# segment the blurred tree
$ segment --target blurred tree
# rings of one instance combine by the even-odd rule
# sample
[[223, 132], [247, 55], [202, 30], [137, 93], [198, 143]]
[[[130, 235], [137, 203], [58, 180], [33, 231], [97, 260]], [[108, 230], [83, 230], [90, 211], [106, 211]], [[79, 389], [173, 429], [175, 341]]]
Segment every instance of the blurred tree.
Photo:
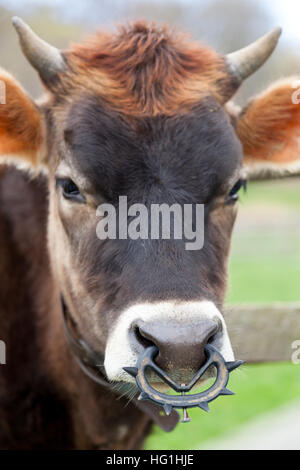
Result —
[[184, 26], [186, 14], [186, 7], [183, 1], [175, 0], [162, 1], [152, 0], [134, 1], [130, 0], [128, 4], [128, 11], [127, 16], [134, 18], [144, 18], [151, 21], [157, 21], [170, 24], [171, 25], [175, 25], [179, 27]]
[[[247, 45], [269, 31], [277, 25], [274, 20], [272, 13], [272, 9], [264, 3], [253, 0], [207, 0], [197, 15], [192, 9], [188, 15], [187, 22], [191, 31], [193, 31], [198, 38], [211, 45], [218, 51], [222, 53], [226, 53], [234, 51]], [[240, 103], [244, 103], [248, 98], [267, 86], [271, 82], [282, 76], [299, 73], [300, 69], [297, 51], [289, 44], [285, 43], [283, 35], [278, 46], [272, 55], [265, 65], [245, 82], [236, 96], [235, 100]]]

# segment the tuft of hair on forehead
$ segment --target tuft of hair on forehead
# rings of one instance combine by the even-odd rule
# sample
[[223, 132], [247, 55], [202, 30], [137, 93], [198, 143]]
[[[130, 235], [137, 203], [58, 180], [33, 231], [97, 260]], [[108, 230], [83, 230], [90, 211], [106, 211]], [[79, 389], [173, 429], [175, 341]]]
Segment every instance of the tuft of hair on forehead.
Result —
[[171, 114], [181, 111], [188, 111], [206, 96], [213, 95], [222, 104], [235, 92], [236, 85], [229, 74], [224, 58], [209, 48], [191, 40], [187, 36], [171, 30], [165, 25], [160, 27], [154, 23], [149, 24], [144, 21], [137, 21], [136, 23], [119, 26], [116, 32], [100, 32], [88, 39], [85, 43], [72, 45], [70, 50], [66, 52], [66, 58], [72, 71], [71, 76], [73, 83], [92, 90], [101, 95], [115, 108], [128, 114], [143, 115]]

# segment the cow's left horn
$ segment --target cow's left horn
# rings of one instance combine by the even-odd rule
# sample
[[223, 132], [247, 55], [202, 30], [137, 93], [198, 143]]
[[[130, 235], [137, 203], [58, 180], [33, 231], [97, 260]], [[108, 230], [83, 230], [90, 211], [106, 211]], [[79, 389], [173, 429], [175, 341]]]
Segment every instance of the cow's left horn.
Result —
[[27, 24], [21, 19], [17, 17], [13, 17], [12, 22], [17, 32], [23, 52], [26, 57], [31, 64], [39, 73], [42, 79], [47, 82], [57, 75], [57, 74], [65, 69], [66, 65], [63, 57], [60, 51], [37, 36]]
[[226, 55], [226, 60], [230, 68], [233, 75], [238, 79], [239, 83], [255, 72], [259, 68], [260, 68], [273, 52], [277, 44], [282, 31], [280, 27], [277, 27], [251, 44], [235, 52]]

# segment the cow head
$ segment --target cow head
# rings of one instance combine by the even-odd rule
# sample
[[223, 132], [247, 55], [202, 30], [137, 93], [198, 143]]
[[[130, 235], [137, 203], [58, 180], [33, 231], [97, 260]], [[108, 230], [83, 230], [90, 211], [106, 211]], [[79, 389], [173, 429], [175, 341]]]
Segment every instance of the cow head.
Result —
[[[204, 349], [208, 342], [214, 345], [228, 361], [233, 360], [233, 353], [222, 313], [231, 235], [237, 209], [238, 191], [250, 175], [295, 173], [300, 170], [299, 139], [300, 107], [292, 103], [292, 81], [278, 82], [239, 111], [228, 102], [244, 79], [262, 65], [276, 46], [280, 31], [275, 30], [249, 46], [226, 57], [162, 28], [139, 23], [119, 30], [116, 34], [100, 33], [86, 43], [61, 52], [41, 40], [18, 18], [14, 22], [25, 55], [38, 71], [48, 94], [35, 104], [10, 75], [2, 71], [0, 77], [6, 88], [6, 105], [0, 105], [0, 153], [8, 158], [21, 159], [33, 168], [45, 169], [49, 182], [49, 249], [54, 275], [70, 313], [82, 335], [95, 350], [103, 353], [106, 374], [111, 381], [133, 381], [122, 369], [135, 365], [139, 355], [147, 345], [155, 343], [159, 350], [158, 362], [177, 382], [186, 383], [205, 360]], [[185, 240], [101, 239], [97, 237], [97, 207], [104, 203], [114, 206], [118, 215], [119, 196], [126, 196], [128, 205], [141, 203], [148, 209], [154, 204], [204, 204], [204, 246], [201, 250], [186, 251]]]

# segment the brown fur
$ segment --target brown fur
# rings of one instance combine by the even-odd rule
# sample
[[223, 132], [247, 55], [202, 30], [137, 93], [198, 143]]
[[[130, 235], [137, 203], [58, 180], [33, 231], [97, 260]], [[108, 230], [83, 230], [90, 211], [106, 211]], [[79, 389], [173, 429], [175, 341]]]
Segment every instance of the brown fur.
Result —
[[11, 154], [18, 156], [22, 156], [34, 166], [37, 164], [36, 160], [37, 154], [42, 144], [43, 134], [40, 114], [36, 106], [13, 77], [2, 70], [0, 72], [0, 79], [5, 83], [6, 91], [6, 104], [0, 104], [0, 154], [4, 155]]
[[185, 36], [172, 32], [166, 27], [160, 27], [137, 21], [134, 25], [126, 27], [120, 27], [117, 34], [107, 33], [100, 33], [82, 45], [74, 45], [66, 54], [69, 65], [73, 71], [72, 80], [80, 83], [85, 87], [90, 87], [105, 97], [113, 107], [119, 110], [126, 110], [126, 114], [142, 115], [172, 114], [189, 110], [198, 103], [204, 96], [215, 95], [220, 102], [224, 102], [233, 92], [235, 85], [228, 74], [224, 58], [209, 48], [187, 40]]
[[50, 269], [46, 243], [47, 207], [47, 181], [43, 178], [32, 180], [24, 173], [12, 168], [6, 168], [0, 182], [0, 276], [1, 280], [0, 299], [0, 326], [1, 340], [5, 341], [7, 348], [7, 364], [0, 366], [0, 449], [132, 449], [140, 447], [151, 426], [150, 420], [132, 405], [125, 406], [127, 399], [117, 399], [114, 394], [95, 384], [82, 373], [70, 351], [65, 339], [58, 296]]
[[269, 161], [282, 164], [292, 162], [299, 159], [300, 115], [300, 105], [292, 103], [292, 95], [295, 90], [292, 86], [291, 79], [280, 81], [274, 84], [262, 94], [253, 99], [239, 117], [237, 125], [237, 132], [240, 139], [243, 144], [244, 152], [247, 162], [254, 163], [256, 159]]
[[[58, 289], [67, 292], [74, 272], [80, 281], [72, 283], [76, 317], [86, 327], [79, 331], [97, 347], [105, 338], [107, 326], [113, 319], [105, 320], [100, 303], [105, 299], [109, 311], [114, 301], [117, 306], [113, 315], [118, 315], [126, 299], [133, 300], [130, 282], [136, 286], [136, 295], [165, 296], [166, 288], [172, 288], [172, 293], [187, 299], [190, 294], [183, 281], [190, 283], [182, 267], [189, 273], [196, 256], [190, 259], [164, 254], [156, 266], [155, 276], [151, 275], [153, 253], [145, 259], [144, 248], [126, 262], [122, 272], [113, 251], [97, 250], [101, 265], [88, 243], [80, 261], [87, 260], [96, 280], [93, 290], [95, 301], [78, 288], [83, 286], [79, 268], [73, 269], [79, 253], [76, 244], [76, 229], [88, 227], [89, 215], [84, 206], [75, 213], [69, 210], [64, 218], [59, 209], [59, 198], [55, 191], [54, 174], [68, 114], [79, 96], [87, 105], [86, 90], [93, 105], [91, 124], [80, 121], [73, 126], [76, 130], [88, 126], [80, 143], [87, 151], [91, 141], [88, 132], [101, 112], [102, 126], [108, 126], [112, 150], [111, 161], [126, 145], [133, 144], [132, 128], [127, 135], [124, 129], [124, 116], [152, 117], [152, 125], [161, 118], [160, 132], [166, 116], [174, 115], [181, 125], [176, 150], [170, 146], [170, 134], [164, 134], [161, 145], [169, 142], [169, 146], [153, 156], [165, 156], [163, 173], [157, 173], [155, 166], [150, 176], [158, 176], [162, 186], [168, 186], [167, 171], [178, 187], [186, 186], [186, 193], [192, 186], [196, 195], [201, 177], [205, 188], [209, 165], [200, 171], [198, 152], [210, 133], [211, 137], [202, 156], [204, 157], [223, 132], [223, 143], [226, 132], [237, 141], [227, 116], [223, 117], [223, 127], [215, 127], [222, 114], [220, 105], [225, 103], [237, 86], [228, 74], [224, 59], [214, 52], [164, 29], [138, 22], [132, 27], [121, 28], [117, 34], [101, 33], [83, 45], [73, 46], [65, 55], [70, 69], [48, 85], [53, 95], [39, 110], [13, 79], [5, 73], [0, 74], [7, 87], [7, 105], [0, 105], [0, 154], [19, 154], [34, 166], [41, 159], [41, 149], [44, 145], [52, 162], [49, 173], [52, 209], [51, 233], [46, 227], [49, 208], [46, 180], [40, 177], [33, 180], [17, 170], [1, 167], [0, 192], [0, 333], [7, 346], [7, 366], [0, 366], [0, 447], [8, 449], [132, 449], [140, 447], [151, 426], [150, 419], [131, 404], [125, 407], [126, 401], [94, 383], [82, 373], [67, 345], [63, 329]], [[237, 132], [248, 155], [261, 155], [267, 148], [267, 158], [290, 160], [296, 157], [295, 135], [300, 116], [296, 105], [290, 105], [288, 87], [279, 87], [248, 106], [237, 122]], [[227, 258], [236, 209], [223, 203], [231, 188], [232, 170], [224, 184], [214, 190], [220, 193], [216, 203], [210, 203], [209, 227], [207, 231], [209, 250], [195, 269], [199, 279], [191, 272], [199, 290], [216, 298], [221, 306], [225, 292]], [[233, 148], [223, 155], [222, 149], [211, 154], [210, 166], [215, 166], [213, 181], [226, 157], [228, 166], [233, 158]], [[200, 103], [203, 110], [199, 119], [189, 121], [184, 112], [196, 111]], [[140, 172], [131, 170], [125, 179], [138, 178], [131, 186], [135, 190], [141, 183]], [[191, 157], [191, 141], [194, 141], [194, 172], [190, 162], [185, 169], [180, 162]], [[198, 146], [198, 128], [190, 135], [195, 121], [204, 125]], [[71, 233], [75, 249], [69, 240], [62, 242], [66, 226]], [[59, 276], [53, 260], [50, 270], [49, 253], [68, 281]], [[88, 300], [95, 308], [88, 310], [83, 302]], [[278, 144], [286, 146], [282, 152], [275, 151]], [[116, 143], [123, 136], [117, 152], [112, 144]], [[189, 166], [192, 174], [181, 180]], [[183, 160], [173, 159], [182, 150]], [[54, 243], [54, 239], [59, 239], [60, 251]], [[64, 296], [71, 306], [70, 297]], [[92, 163], [97, 163], [98, 153]], [[215, 199], [215, 192], [208, 200]]]

